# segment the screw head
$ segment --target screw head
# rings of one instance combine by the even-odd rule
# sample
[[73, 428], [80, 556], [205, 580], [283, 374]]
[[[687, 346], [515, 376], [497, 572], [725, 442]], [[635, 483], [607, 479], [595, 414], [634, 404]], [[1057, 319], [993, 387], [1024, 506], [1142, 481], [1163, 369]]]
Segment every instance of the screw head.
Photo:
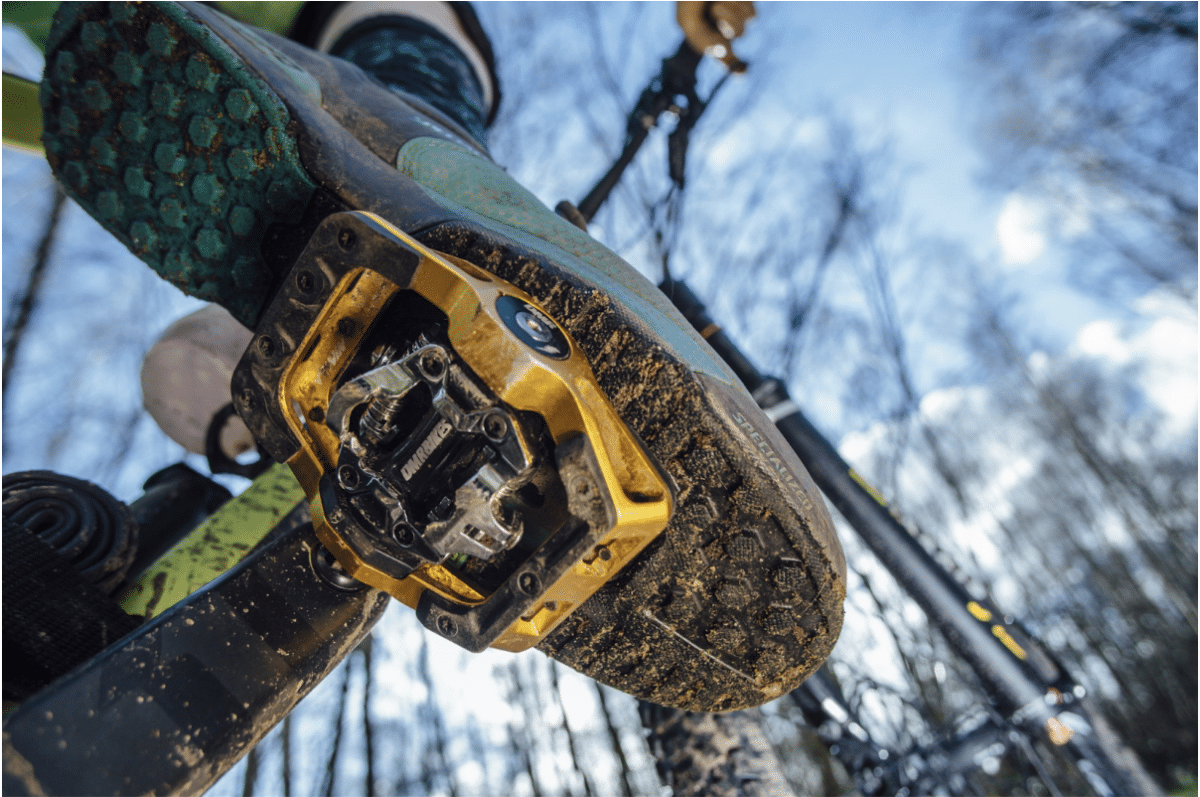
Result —
[[297, 274], [296, 283], [298, 290], [303, 294], [310, 294], [316, 290], [316, 278], [311, 271], [303, 270]]
[[255, 396], [253, 391], [249, 388], [244, 388], [240, 394], [240, 398], [243, 405], [248, 409], [253, 409], [255, 406]]
[[518, 586], [521, 591], [530, 596], [536, 596], [540, 590], [540, 581], [536, 574], [529, 572], [525, 572], [518, 577]]
[[446, 369], [446, 361], [445, 356], [440, 349], [431, 349], [423, 352], [418, 361], [418, 367], [426, 378], [432, 381], [440, 380]]
[[347, 489], [352, 490], [358, 487], [361, 482], [359, 471], [355, 468], [349, 465], [343, 465], [338, 469], [337, 474], [340, 483]]
[[442, 615], [438, 619], [436, 623], [438, 631], [443, 635], [447, 637], [452, 637], [456, 635], [458, 631], [457, 625], [453, 618], [446, 615]]
[[275, 342], [269, 335], [264, 335], [259, 338], [258, 347], [261, 354], [266, 357], [269, 357], [273, 355], [275, 351]]
[[502, 412], [495, 411], [484, 417], [482, 425], [485, 435], [492, 440], [498, 442], [504, 439], [508, 433], [509, 424]]
[[571, 355], [571, 347], [565, 335], [550, 318], [535, 306], [514, 296], [505, 294], [496, 299], [495, 307], [506, 327], [522, 343], [541, 355], [554, 359], [568, 359]]
[[547, 343], [553, 340], [553, 332], [541, 319], [529, 312], [518, 312], [515, 316], [515, 320], [518, 326], [526, 332], [528, 336], [538, 343]]
[[396, 523], [392, 529], [392, 535], [396, 542], [403, 547], [409, 547], [413, 545], [415, 541], [415, 533], [413, 528], [407, 523]]
[[347, 228], [343, 228], [338, 232], [337, 240], [339, 247], [347, 252], [357, 244], [357, 236], [353, 229]]

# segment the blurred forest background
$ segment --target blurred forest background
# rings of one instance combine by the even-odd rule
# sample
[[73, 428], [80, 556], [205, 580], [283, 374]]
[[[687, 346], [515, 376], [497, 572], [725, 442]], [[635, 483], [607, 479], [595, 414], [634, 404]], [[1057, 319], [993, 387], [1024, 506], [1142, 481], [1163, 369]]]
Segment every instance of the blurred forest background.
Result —
[[[808, 21], [831, 11], [806, 4], [764, 4], [738, 51], [752, 69], [725, 84], [692, 136], [685, 191], [673, 191], [666, 176], [665, 131], [656, 131], [591, 231], [657, 282], [666, 270], [689, 283], [761, 370], [781, 376], [805, 412], [963, 581], [1025, 623], [1073, 673], [1164, 788], [1195, 790], [1197, 738], [1197, 428], [1196, 424], [1197, 158], [1197, 6], [1193, 3], [962, 4], [888, 4], [882, 15], [907, 15], [953, 38], [954, 121], [972, 150], [974, 188], [991, 218], [958, 224], [963, 207], [911, 189], [920, 179], [909, 134], [807, 78], [806, 45], [839, 29]], [[467, 655], [422, 631], [411, 615], [396, 608], [365, 644], [211, 793], [216, 794], [645, 795], [661, 789], [634, 702], [531, 653]], [[166, 324], [198, 305], [159, 281], [56, 190], [43, 160], [5, 149], [3, 166], [3, 472], [45, 467], [95, 481], [129, 502], [152, 471], [185, 458], [142, 411], [137, 375], [143, 355]], [[504, 101], [490, 141], [494, 158], [550, 206], [565, 197], [578, 201], [616, 156], [636, 97], [681, 39], [668, 4], [485, 3], [477, 8], [498, 54]], [[840, 527], [850, 566], [847, 618], [830, 666], [873, 737], [897, 751], [923, 746], [984, 709], [974, 678], [849, 529]], [[848, 793], [852, 784], [786, 697], [755, 713], [798, 793]], [[1017, 751], [983, 761], [965, 790], [1009, 794], [1072, 792], [1085, 787], [1042, 754]], [[709, 62], [701, 69], [701, 96], [715, 85], [721, 70]]]

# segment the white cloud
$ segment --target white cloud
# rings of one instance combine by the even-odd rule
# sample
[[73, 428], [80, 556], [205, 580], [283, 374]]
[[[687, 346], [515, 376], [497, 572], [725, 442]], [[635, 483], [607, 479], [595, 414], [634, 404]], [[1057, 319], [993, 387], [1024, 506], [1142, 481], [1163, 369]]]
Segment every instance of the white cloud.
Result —
[[1132, 342], [1138, 356], [1146, 359], [1147, 365], [1142, 374], [1142, 385], [1150, 399], [1164, 411], [1179, 430], [1188, 430], [1197, 420], [1197, 346], [1195, 325], [1175, 319], [1159, 319]]
[[1105, 359], [1118, 364], [1124, 363], [1129, 357], [1129, 347], [1119, 336], [1116, 324], [1109, 320], [1099, 320], [1087, 324], [1081, 328], [1077, 334], [1074, 348], [1079, 352], [1085, 355]]
[[1197, 333], [1195, 319], [1184, 312], [1167, 313], [1179, 304], [1168, 305], [1148, 299], [1139, 304], [1139, 309], [1155, 314], [1148, 323], [1120, 325], [1108, 320], [1095, 321], [1081, 328], [1070, 350], [1071, 354], [1097, 358], [1118, 367], [1132, 365], [1137, 367], [1137, 385], [1154, 405], [1167, 416], [1161, 430], [1166, 434], [1185, 433], [1195, 425], [1197, 416]]
[[1027, 358], [1027, 362], [1030, 372], [1039, 377], [1045, 373], [1051, 362], [1050, 357], [1045, 351], [1038, 350], [1031, 353]]
[[1017, 194], [1011, 194], [1005, 201], [995, 223], [995, 234], [1001, 249], [1003, 261], [1008, 265], [1025, 265], [1035, 260], [1046, 248], [1045, 223], [1045, 213], [1037, 204]]

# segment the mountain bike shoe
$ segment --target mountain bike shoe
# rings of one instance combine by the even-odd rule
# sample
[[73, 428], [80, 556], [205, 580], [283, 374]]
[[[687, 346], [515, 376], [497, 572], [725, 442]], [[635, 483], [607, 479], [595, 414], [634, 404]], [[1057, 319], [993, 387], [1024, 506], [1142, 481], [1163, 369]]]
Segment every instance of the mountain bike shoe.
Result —
[[759, 704], [794, 688], [826, 658], [840, 629], [846, 569], [829, 517], [809, 476], [742, 386], [658, 290], [621, 259], [551, 212], [507, 176], [456, 123], [420, 101], [391, 92], [353, 65], [235, 23], [201, 4], [62, 4], [50, 37], [42, 93], [47, 158], [68, 192], [129, 248], [182, 290], [225, 306], [256, 333], [234, 376], [233, 404], [262, 445], [292, 468], [309, 497], [319, 537], [351, 574], [411, 605], [428, 628], [468, 648], [538, 649], [603, 682], [656, 703], [692, 710], [723, 711]]

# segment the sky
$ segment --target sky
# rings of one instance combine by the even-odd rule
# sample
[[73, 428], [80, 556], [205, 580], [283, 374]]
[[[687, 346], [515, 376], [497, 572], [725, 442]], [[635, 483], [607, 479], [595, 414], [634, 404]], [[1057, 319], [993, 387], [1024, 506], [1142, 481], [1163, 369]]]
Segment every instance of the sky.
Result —
[[[795, 46], [766, 60], [779, 74], [783, 102], [811, 106], [814, 96], [828, 98], [861, 124], [891, 137], [897, 162], [905, 174], [904, 203], [913, 232], [950, 236], [1010, 274], [1057, 353], [1095, 357], [1119, 365], [1137, 360], [1151, 363], [1142, 378], [1147, 393], [1166, 410], [1177, 435], [1194, 428], [1196, 413], [1195, 317], [1157, 307], [1155, 297], [1145, 297], [1139, 310], [1154, 320], [1142, 325], [1119, 319], [1072, 288], [1043, 227], [1043, 211], [1034, 199], [983, 189], [977, 179], [982, 167], [964, 115], [962, 64], [966, 54], [962, 31], [968, 7], [955, 3], [760, 3], [757, 25], [788, 31]], [[76, 208], [67, 210], [49, 290], [75, 292], [69, 301], [35, 325], [28, 362], [66, 362], [61, 372], [37, 375], [36, 389], [11, 396], [5, 420], [33, 418], [56, 381], [73, 379], [74, 362], [61, 355], [116, 317], [130, 323], [143, 313], [134, 332], [147, 348], [160, 328], [198, 305], [157, 280]], [[3, 285], [5, 304], [20, 287], [49, 205], [49, 175], [44, 161], [6, 149], [3, 154]], [[140, 457], [130, 466], [103, 472], [76, 472], [72, 466], [99, 460], [101, 452], [72, 450], [68, 441], [38, 440], [6, 452], [4, 472], [48, 466], [97, 480], [127, 502], [139, 494], [141, 481], [153, 470], [176, 460], [180, 453], [144, 423], [138, 426], [130, 450]], [[511, 657], [493, 652], [471, 658], [437, 638], [428, 641], [443, 695], [459, 692], [468, 699], [450, 705], [453, 722], [464, 722], [467, 713], [501, 723], [507, 710], [492, 677]], [[137, 410], [136, 356], [84, 382], [95, 395], [108, 396], [111, 408]], [[387, 618], [399, 651], [412, 650], [417, 629], [392, 613]], [[870, 447], [874, 428], [851, 431], [840, 443], [849, 460]], [[968, 399], [959, 393], [931, 393], [922, 407]], [[7, 70], [20, 49], [5, 27], [4, 58]], [[407, 705], [421, 696], [396, 693], [391, 705]], [[85, 278], [66, 266], [81, 263], [96, 265]], [[585, 695], [589, 686], [572, 680], [564, 688]], [[485, 26], [500, 14], [485, 7], [479, 10]], [[77, 324], [96, 315], [84, 332], [69, 326], [74, 312]], [[120, 296], [97, 313], [96, 297]], [[221, 793], [239, 793], [232, 781]], [[561, 197], [538, 194], [551, 205]], [[871, 636], [866, 626], [857, 639]]]
[[[981, 179], [985, 165], [976, 146], [968, 103], [977, 102], [966, 65], [971, 45], [963, 31], [972, 5], [953, 2], [897, 2], [893, 3], [817, 2], [763, 5], [763, 20], [769, 13], [800, 30], [796, 69], [806, 81], [836, 97], [862, 121], [876, 122], [892, 136], [898, 162], [905, 170], [905, 204], [916, 229], [962, 242], [983, 261], [997, 266], [1027, 304], [1027, 320], [1051, 347], [1071, 347], [1084, 327], [1109, 318], [1113, 310], [1073, 287], [1068, 278], [1066, 252], [1053, 241], [1047, 207], [1038, 197], [1015, 192], [1003, 193], [987, 187]], [[1068, 239], [1085, 231], [1087, 222], [1069, 218], [1060, 231]], [[1094, 341], [1088, 352], [1093, 356], [1120, 357], [1120, 344], [1104, 350]], [[1186, 363], [1187, 346], [1170, 354]], [[1135, 312], [1154, 311], [1145, 305]]]
[[[879, 128], [893, 143], [896, 162], [904, 177], [902, 204], [912, 233], [941, 236], [964, 245], [979, 261], [993, 266], [1022, 301], [1030, 331], [1053, 350], [1080, 352], [1115, 363], [1128, 360], [1133, 349], [1147, 360], [1162, 359], [1151, 371], [1176, 377], [1148, 386], [1179, 424], [1194, 422], [1196, 402], [1195, 315], [1181, 319], [1161, 301], [1149, 295], [1130, 308], [1144, 324], [1076, 289], [1068, 279], [1066, 255], [1048, 228], [1047, 207], [1037, 197], [991, 189], [980, 179], [985, 166], [973, 137], [969, 103], [976, 101], [965, 65], [971, 49], [964, 31], [971, 4], [950, 2], [813, 2], [760, 4], [758, 24], [786, 27], [796, 33], [791, 79], [799, 97], [828, 96], [866, 128]], [[1068, 220], [1061, 231], [1067, 238], [1085, 231], [1078, 220]], [[1150, 335], [1160, 344], [1155, 349], [1141, 345]]]
[[782, 26], [797, 31], [793, 78], [806, 94], [816, 93], [837, 101], [857, 122], [886, 129], [896, 141], [897, 157], [912, 169], [906, 175], [910, 210], [934, 226], [988, 242], [992, 232], [989, 220], [996, 213], [995, 200], [978, 191], [972, 180], [981, 165], [970, 142], [963, 137], [964, 121], [958, 111], [960, 86], [956, 77], [964, 52], [961, 31], [969, 6], [958, 3], [890, 3], [816, 2], [762, 4], [757, 24]]
[[[982, 187], [976, 178], [982, 167], [964, 114], [962, 66], [967, 52], [962, 30], [969, 6], [957, 3], [814, 3], [762, 3], [745, 39], [752, 51], [756, 26], [787, 31], [795, 45], [785, 53], [767, 53], [757, 67], [777, 72], [783, 105], [812, 106], [825, 97], [866, 128], [880, 131], [894, 142], [895, 161], [904, 174], [904, 206], [912, 231], [951, 237], [1009, 272], [1030, 307], [1029, 315], [1054, 346], [1083, 348], [1090, 356], [1120, 359], [1134, 343], [1122, 335], [1144, 335], [1145, 329], [1124, 329], [1098, 305], [1068, 285], [1060, 256], [1047, 241], [1042, 210], [1034, 198], [1000, 194]], [[47, 203], [47, 173], [25, 155], [5, 151], [5, 244], [12, 251], [4, 257], [6, 297], [22, 283], [12, 273], [22, 265], [14, 260], [28, 253]], [[36, 69], [37, 56], [20, 46], [5, 27], [5, 68], [27, 73]], [[1186, 372], [1158, 394], [1169, 395], [1183, 418], [1196, 403]], [[94, 231], [76, 236], [69, 229], [63, 237], [69, 247], [84, 244], [83, 252], [104, 247]], [[1169, 350], [1173, 359], [1159, 370], [1177, 373], [1189, 350], [1186, 342]], [[485, 6], [481, 10], [485, 25], [503, 18]], [[668, 22], [669, 13], [656, 11], [649, 16], [658, 24]], [[157, 299], [185, 307], [190, 300]], [[89, 220], [71, 221], [87, 229]], [[652, 65], [653, 54], [639, 54]], [[34, 214], [27, 223], [23, 212]]]
[[[812, 107], [827, 101], [867, 130], [878, 131], [892, 141], [896, 164], [903, 174], [903, 204], [912, 233], [942, 235], [965, 243], [971, 250], [1019, 274], [1032, 308], [1030, 315], [1045, 325], [1043, 332], [1058, 345], [1066, 347], [1084, 325], [1103, 319], [1103, 310], [1068, 286], [1058, 260], [1048, 254], [1037, 202], [1018, 196], [998, 196], [979, 187], [976, 177], [982, 167], [963, 114], [961, 72], [966, 50], [962, 30], [969, 6], [957, 3], [813, 3], [761, 3], [744, 40], [752, 53], [756, 28], [785, 29], [795, 48], [762, 54], [755, 69], [770, 70], [778, 77], [779, 107]], [[6, 62], [27, 73], [34, 70], [37, 58], [16, 45], [6, 55]], [[673, 36], [668, 4], [645, 14], [669, 36]], [[479, 9], [485, 25], [496, 25], [505, 18], [487, 5]], [[635, 55], [652, 69], [656, 54], [642, 52]], [[541, 197], [551, 206], [558, 200], [549, 194]], [[27, 189], [24, 183], [12, 188], [18, 195]], [[28, 169], [14, 157], [12, 168]], [[591, 174], [586, 165], [576, 166], [581, 174]], [[933, 368], [933, 363], [916, 363], [916, 368]], [[20, 283], [10, 279], [6, 289]]]

